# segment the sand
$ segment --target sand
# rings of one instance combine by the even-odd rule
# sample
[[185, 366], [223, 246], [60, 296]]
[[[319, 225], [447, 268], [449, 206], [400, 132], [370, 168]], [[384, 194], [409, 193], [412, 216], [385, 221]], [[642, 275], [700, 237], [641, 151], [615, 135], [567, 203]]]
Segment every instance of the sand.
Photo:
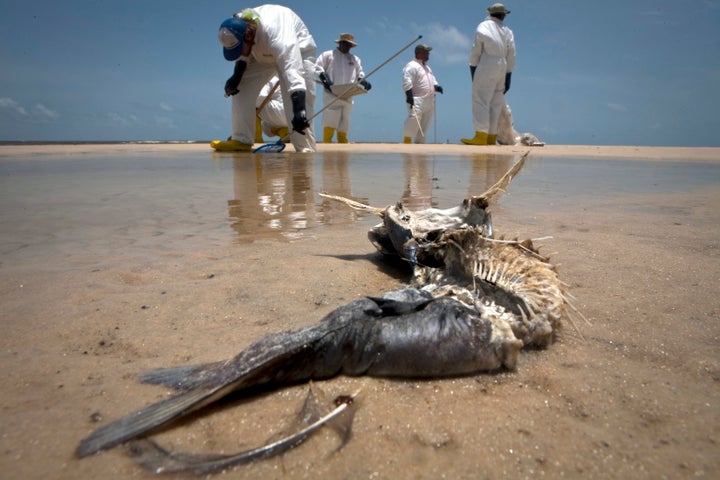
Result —
[[[523, 351], [517, 371], [441, 380], [415, 381], [343, 377], [317, 383], [330, 396], [361, 390], [352, 438], [340, 451], [334, 433], [323, 432], [282, 457], [234, 469], [218, 478], [720, 478], [720, 212], [720, 181], [712, 187], [566, 202], [533, 208], [531, 215], [522, 215], [523, 199], [510, 196], [495, 214], [496, 227], [514, 237], [545, 237], [542, 251], [551, 252], [581, 311], [592, 323], [577, 322], [580, 335], [568, 326], [555, 344], [544, 350]], [[3, 325], [0, 415], [1, 440], [0, 469], [4, 478], [150, 478], [118, 448], [79, 461], [72, 454], [79, 441], [100, 425], [170, 395], [169, 389], [138, 384], [136, 374], [153, 368], [227, 359], [267, 333], [312, 324], [332, 309], [367, 294], [375, 295], [402, 285], [403, 272], [383, 267], [364, 234], [370, 221], [286, 242], [263, 238], [253, 243], [226, 244], [209, 237], [190, 250], [168, 246], [158, 255], [147, 255], [143, 249], [163, 241], [138, 237], [136, 245], [96, 255], [17, 262], [0, 255], [0, 319]], [[162, 432], [157, 438], [165, 445], [178, 450], [232, 452], [256, 446], [292, 423], [308, 389], [302, 385], [243, 401], [230, 402]], [[720, 149], [571, 146], [488, 147], [493, 153], [531, 152], [531, 157], [564, 157], [719, 163]], [[0, 161], [32, 154], [104, 155], [133, 151], [162, 152], [207, 150], [207, 145], [78, 145], [0, 146]], [[320, 145], [320, 151], [466, 154], [468, 147], [457, 145]]]

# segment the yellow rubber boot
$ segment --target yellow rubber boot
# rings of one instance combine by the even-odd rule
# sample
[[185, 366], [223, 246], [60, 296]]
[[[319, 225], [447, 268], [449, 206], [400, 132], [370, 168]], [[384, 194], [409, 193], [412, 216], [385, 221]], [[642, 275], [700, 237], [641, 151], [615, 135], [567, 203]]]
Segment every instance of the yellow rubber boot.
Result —
[[407, 136], [403, 138], [403, 143], [405, 144], [409, 144], [413, 143], [411, 141], [411, 137], [407, 137]]
[[271, 131], [272, 135], [280, 137], [280, 141], [281, 139], [286, 144], [289, 139], [289, 131], [287, 127], [278, 127], [276, 128], [272, 128]]
[[323, 132], [323, 142], [326, 143], [332, 143], [332, 139], [335, 131], [335, 129], [331, 127], [324, 127]]
[[338, 131], [337, 134], [338, 143], [348, 143], [347, 132], [342, 132]]
[[255, 143], [263, 143], [263, 138], [262, 131], [261, 120], [259, 116], [256, 116], [255, 134], [255, 138], [254, 139]]
[[488, 145], [488, 135], [486, 132], [482, 132], [476, 131], [474, 137], [470, 139], [465, 138], [461, 138], [461, 143], [469, 145]]
[[495, 145], [497, 142], [497, 135], [495, 134], [489, 134], [487, 140], [487, 144], [490, 145]]
[[217, 151], [230, 152], [236, 151], [241, 152], [248, 152], [252, 150], [252, 145], [248, 144], [235, 140], [230, 139], [226, 141], [217, 140], [213, 140], [210, 145], [214, 149]]

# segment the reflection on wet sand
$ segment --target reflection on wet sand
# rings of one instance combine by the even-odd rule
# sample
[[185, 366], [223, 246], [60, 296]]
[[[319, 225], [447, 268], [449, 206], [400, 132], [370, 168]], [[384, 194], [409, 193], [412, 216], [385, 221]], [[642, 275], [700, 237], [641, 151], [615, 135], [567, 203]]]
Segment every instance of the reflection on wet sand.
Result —
[[472, 158], [472, 167], [468, 189], [468, 196], [480, 195], [498, 182], [517, 160], [516, 156], [485, 154], [483, 155], [474, 155]]
[[[368, 204], [370, 199], [386, 193], [377, 191], [379, 187], [361, 177], [372, 173], [371, 168], [361, 157], [354, 158], [349, 152], [329, 152], [322, 154], [300, 156], [287, 154], [239, 156], [233, 160], [233, 184], [234, 198], [228, 200], [228, 214], [241, 242], [250, 242], [262, 238], [293, 240], [307, 235], [308, 230], [319, 225], [346, 225], [356, 221], [364, 215], [337, 202], [321, 199], [315, 204], [315, 193], [323, 192]], [[405, 179], [397, 179], [398, 188], [402, 184], [402, 193], [396, 198], [411, 210], [421, 210], [433, 207], [444, 208], [455, 205], [464, 198], [452, 194], [448, 205], [441, 205], [436, 190], [443, 180], [443, 163], [425, 154], [403, 154], [402, 169]], [[515, 156], [482, 154], [472, 156], [466, 196], [480, 195], [495, 184], [516, 160]], [[363, 186], [363, 197], [352, 195], [351, 165], [356, 178], [356, 183]], [[320, 185], [316, 188], [314, 184], [316, 167], [320, 172]]]
[[436, 206], [433, 201], [433, 182], [435, 178], [429, 165], [428, 155], [421, 154], [417, 155], [403, 154], [403, 168], [405, 175], [405, 186], [402, 196], [401, 201], [406, 208], [413, 211], [422, 210]]
[[306, 156], [270, 155], [264, 156], [256, 155], [251, 158], [244, 157], [235, 159], [233, 165], [233, 180], [234, 198], [228, 201], [228, 215], [233, 220], [232, 227], [239, 235], [240, 241], [252, 241], [259, 238], [272, 237], [282, 237], [289, 239], [300, 237], [307, 228], [314, 223], [313, 192], [312, 186], [314, 158]]
[[[329, 152], [322, 155], [322, 192], [334, 195], [346, 197], [362, 203], [368, 203], [368, 198], [353, 196], [349, 171], [350, 156], [349, 152]], [[354, 222], [361, 214], [336, 202], [321, 197], [321, 202], [318, 208], [318, 221], [324, 224], [346, 224]]]

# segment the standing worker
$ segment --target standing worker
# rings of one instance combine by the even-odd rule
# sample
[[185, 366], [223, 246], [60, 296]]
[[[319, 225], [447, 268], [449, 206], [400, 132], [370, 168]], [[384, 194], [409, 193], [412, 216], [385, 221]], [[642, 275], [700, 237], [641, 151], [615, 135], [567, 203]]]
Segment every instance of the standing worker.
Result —
[[443, 94], [443, 88], [438, 85], [431, 69], [427, 64], [432, 47], [422, 44], [415, 47], [415, 58], [406, 65], [403, 70], [402, 82], [408, 110], [408, 117], [404, 123], [403, 134], [403, 143], [411, 144], [411, 137], [414, 137], [415, 143], [425, 143], [426, 135], [434, 116], [435, 106], [435, 92]]
[[339, 99], [331, 90], [332, 84], [344, 85], [357, 83], [363, 86], [368, 92], [372, 86], [365, 80], [360, 58], [350, 53], [350, 49], [357, 46], [351, 33], [342, 33], [334, 43], [338, 44], [337, 48], [323, 52], [318, 58], [316, 64], [321, 69], [319, 77], [324, 87], [323, 102], [326, 107], [322, 115], [323, 143], [331, 143], [336, 130], [338, 143], [348, 143], [347, 135], [349, 130], [350, 113], [353, 105], [352, 97]]
[[313, 129], [308, 120], [314, 114], [315, 88], [314, 82], [316, 45], [309, 31], [298, 15], [288, 8], [276, 5], [263, 5], [246, 9], [221, 23], [218, 37], [223, 46], [224, 59], [235, 63], [234, 72], [225, 85], [225, 94], [232, 97], [232, 135], [228, 141], [213, 140], [211, 147], [219, 151], [251, 151], [255, 134], [255, 110], [256, 100], [262, 88], [274, 75], [278, 75], [284, 105], [291, 105], [293, 109], [285, 108], [287, 123], [291, 127], [290, 140], [297, 152], [315, 152], [315, 139]]
[[505, 104], [504, 95], [510, 88], [511, 74], [515, 67], [516, 53], [513, 32], [503, 22], [506, 15], [510, 13], [502, 3], [495, 3], [487, 9], [489, 16], [478, 25], [469, 59], [470, 70], [472, 82], [472, 110], [475, 135], [472, 139], [462, 138], [460, 142], [470, 145], [495, 145], [497, 138], [498, 119]]

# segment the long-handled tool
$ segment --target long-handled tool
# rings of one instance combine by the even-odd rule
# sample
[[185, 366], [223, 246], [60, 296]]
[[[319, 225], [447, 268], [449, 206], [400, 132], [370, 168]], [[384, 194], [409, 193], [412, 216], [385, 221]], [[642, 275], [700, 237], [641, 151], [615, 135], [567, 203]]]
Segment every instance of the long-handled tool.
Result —
[[[425, 138], [425, 134], [421, 126], [419, 119], [417, 115], [417, 111], [413, 111], [414, 115], [413, 115], [416, 121], [419, 128], [420, 135]], [[413, 105], [413, 110], [415, 110], [415, 108]]]
[[273, 95], [279, 87], [280, 85], [280, 81], [278, 80], [271, 89], [264, 100], [256, 110], [256, 114], [259, 114], [270, 101], [271, 100]]
[[[283, 151], [285, 147], [285, 140], [289, 138], [290, 132], [284, 137], [277, 142], [263, 145], [253, 150], [253, 153], [278, 153]], [[415, 43], [422, 38], [422, 34], [418, 36], [378, 66], [364, 77], [366, 79], [375, 73], [381, 68], [398, 56]], [[337, 97], [327, 104], [308, 119], [308, 123], [312, 122], [317, 116], [336, 102], [342, 99], [345, 99], [346, 95], [344, 94]], [[350, 88], [346, 93], [353, 92]], [[349, 98], [350, 94], [346, 96]]]

